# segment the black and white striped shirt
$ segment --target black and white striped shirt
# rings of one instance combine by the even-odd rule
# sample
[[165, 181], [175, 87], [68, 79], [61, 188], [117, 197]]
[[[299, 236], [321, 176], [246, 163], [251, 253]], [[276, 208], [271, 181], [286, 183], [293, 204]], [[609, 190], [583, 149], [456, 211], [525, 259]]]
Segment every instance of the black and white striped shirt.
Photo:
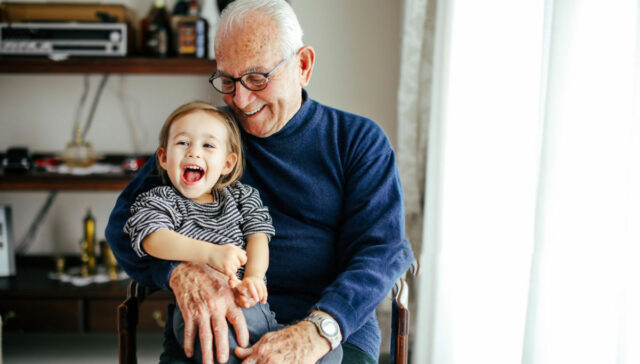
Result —
[[[214, 203], [202, 204], [184, 197], [172, 186], [159, 186], [139, 195], [131, 208], [132, 215], [128, 220], [124, 228], [125, 232], [129, 234], [134, 251], [141, 257], [147, 255], [142, 249], [141, 244], [145, 237], [154, 232], [164, 229], [172, 230], [188, 237], [217, 244], [226, 244], [230, 243], [245, 249], [246, 245], [246, 238], [253, 233], [265, 233], [270, 239], [275, 233], [271, 217], [268, 212], [268, 208], [263, 206], [258, 191], [254, 188], [239, 182], [235, 182], [221, 191], [214, 191]], [[238, 272], [238, 278], [243, 279], [244, 266]]]

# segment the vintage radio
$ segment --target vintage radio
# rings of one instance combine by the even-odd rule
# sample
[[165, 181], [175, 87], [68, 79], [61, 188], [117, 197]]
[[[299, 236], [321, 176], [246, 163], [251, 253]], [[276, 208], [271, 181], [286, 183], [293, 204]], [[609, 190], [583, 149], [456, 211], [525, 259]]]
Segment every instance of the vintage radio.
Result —
[[19, 55], [23, 56], [30, 55], [55, 56], [125, 57], [128, 51], [127, 28], [126, 23], [107, 23], [53, 22], [21, 22], [19, 23], [0, 23], [0, 55]]

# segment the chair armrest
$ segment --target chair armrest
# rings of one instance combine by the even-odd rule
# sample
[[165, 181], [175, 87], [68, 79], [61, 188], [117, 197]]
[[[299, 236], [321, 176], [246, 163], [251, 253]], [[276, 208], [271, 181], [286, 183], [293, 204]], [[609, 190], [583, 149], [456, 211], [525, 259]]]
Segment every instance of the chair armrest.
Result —
[[127, 299], [132, 298], [136, 298], [139, 305], [150, 295], [159, 289], [152, 289], [141, 285], [135, 281], [132, 280], [129, 285], [127, 291]]
[[136, 330], [138, 322], [139, 307], [146, 297], [156, 291], [143, 286], [132, 280], [127, 289], [127, 298], [117, 307], [117, 325], [119, 352], [119, 364], [133, 364], [137, 363], [136, 350]]
[[[409, 313], [409, 286], [403, 276], [397, 280], [392, 289], [392, 326], [390, 356], [390, 364], [408, 364]], [[407, 271], [414, 277], [419, 273], [419, 263], [415, 259]]]

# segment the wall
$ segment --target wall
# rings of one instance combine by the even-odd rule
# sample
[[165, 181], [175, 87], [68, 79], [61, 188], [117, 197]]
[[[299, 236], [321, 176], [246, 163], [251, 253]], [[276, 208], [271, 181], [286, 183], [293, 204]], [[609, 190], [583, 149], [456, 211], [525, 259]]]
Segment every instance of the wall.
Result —
[[[401, 2], [378, 0], [327, 0], [323, 1], [291, 0], [305, 32], [304, 41], [316, 49], [316, 65], [308, 90], [312, 98], [332, 106], [369, 117], [377, 121], [395, 143], [396, 108]], [[112, 75], [104, 91], [87, 138], [98, 153], [133, 153], [137, 151], [150, 153], [154, 151], [159, 127], [170, 111], [180, 104], [193, 99], [202, 99], [221, 105], [221, 99], [209, 86], [204, 76], [178, 75]], [[15, 145], [27, 145], [30, 150], [61, 153], [70, 140], [75, 112], [83, 89], [84, 75], [52, 75], [42, 74], [22, 75], [0, 74], [0, 151]], [[104, 239], [103, 231], [118, 193], [113, 192], [60, 192], [27, 254], [48, 253], [80, 253], [79, 243], [82, 233], [82, 219], [89, 207], [97, 219], [98, 239]], [[13, 209], [15, 240], [21, 240], [48, 193], [0, 192], [0, 205], [11, 205]], [[102, 3], [124, 3], [142, 16], [148, 11], [151, 1], [102, 1]], [[91, 91], [85, 107], [86, 116], [94, 92], [100, 80], [100, 75], [90, 75]], [[142, 136], [136, 144], [130, 131], [129, 122], [135, 123]]]

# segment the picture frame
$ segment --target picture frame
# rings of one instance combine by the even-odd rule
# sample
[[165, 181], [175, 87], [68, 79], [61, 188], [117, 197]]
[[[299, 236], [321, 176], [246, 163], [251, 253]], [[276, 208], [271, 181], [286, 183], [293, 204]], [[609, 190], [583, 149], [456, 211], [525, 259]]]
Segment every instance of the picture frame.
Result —
[[14, 245], [12, 219], [11, 206], [3, 205], [0, 208], [0, 277], [14, 276], [16, 273], [15, 254]]

